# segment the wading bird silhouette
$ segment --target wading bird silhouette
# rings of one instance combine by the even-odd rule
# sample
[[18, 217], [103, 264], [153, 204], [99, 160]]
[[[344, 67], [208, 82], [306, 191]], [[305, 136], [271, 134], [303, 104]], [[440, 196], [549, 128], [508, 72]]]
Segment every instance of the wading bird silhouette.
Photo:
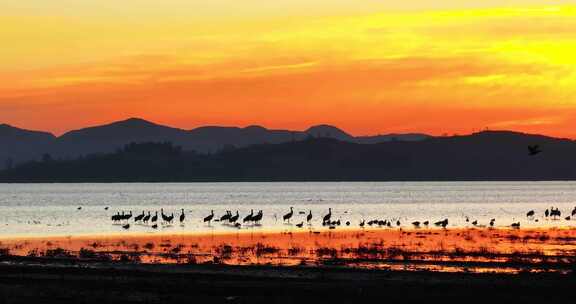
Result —
[[290, 220], [293, 215], [293, 207], [290, 207], [290, 212], [286, 214], [283, 216], [283, 220], [286, 221], [290, 222]]
[[329, 210], [328, 214], [326, 214], [323, 218], [323, 223], [330, 221], [332, 213], [331, 208], [329, 208]]
[[181, 214], [179, 218], [181, 224], [182, 223], [185, 221], [185, 216], [184, 209], [181, 209]]
[[209, 225], [212, 220], [214, 216], [214, 212], [215, 211], [211, 210], [211, 214], [207, 216], [203, 219], [204, 222], [208, 222]]
[[251, 221], [254, 214], [253, 215], [253, 211], [252, 209], [250, 214], [248, 214], [245, 218], [244, 216], [243, 223], [245, 223]]

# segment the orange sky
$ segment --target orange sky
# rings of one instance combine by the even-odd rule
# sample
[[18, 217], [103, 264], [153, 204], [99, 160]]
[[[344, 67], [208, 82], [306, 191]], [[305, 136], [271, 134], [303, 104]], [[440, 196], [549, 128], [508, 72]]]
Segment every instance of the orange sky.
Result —
[[569, 1], [521, 0], [407, 0], [392, 4], [375, 0], [141, 0], [136, 2], [105, 0], [32, 0], [28, 1], [4, 0], [0, 6], [0, 40], [5, 47], [0, 48], [0, 121], [25, 128], [47, 130], [59, 134], [68, 130], [135, 116], [187, 129], [202, 125], [261, 125], [271, 128], [304, 129], [311, 125], [322, 123], [334, 124], [356, 135], [394, 132], [467, 133], [485, 128], [508, 129], [576, 138], [576, 6]]

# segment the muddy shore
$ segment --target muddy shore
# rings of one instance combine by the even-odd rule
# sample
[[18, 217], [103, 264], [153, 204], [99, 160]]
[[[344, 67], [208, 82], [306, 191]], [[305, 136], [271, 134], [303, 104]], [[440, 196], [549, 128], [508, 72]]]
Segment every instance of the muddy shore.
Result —
[[312, 231], [291, 234], [274, 232], [198, 235], [126, 235], [8, 238], [0, 239], [0, 303], [116, 303], [165, 303], [169, 301], [201, 301], [205, 303], [291, 303], [314, 302], [327, 303], [356, 302], [358, 297], [380, 297], [382, 301], [425, 300], [460, 301], [464, 299], [527, 301], [571, 298], [576, 284], [576, 229], [483, 229], [448, 229]]
[[355, 303], [359, 297], [379, 297], [383, 302], [412, 300], [454, 302], [469, 299], [488, 301], [518, 301], [527, 302], [571, 298], [576, 281], [574, 276], [555, 273], [498, 274], [490, 273], [444, 273], [425, 271], [390, 271], [344, 268], [295, 266], [289, 267], [267, 266], [193, 265], [113, 263], [46, 260], [36, 258], [4, 259], [0, 265], [0, 303], [157, 303], [199, 301], [206, 303]]

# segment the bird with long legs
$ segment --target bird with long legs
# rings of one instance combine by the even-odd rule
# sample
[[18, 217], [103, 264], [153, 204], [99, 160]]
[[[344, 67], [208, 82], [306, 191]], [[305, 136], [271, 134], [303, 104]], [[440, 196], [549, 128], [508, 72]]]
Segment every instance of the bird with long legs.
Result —
[[118, 211], [117, 214], [111, 216], [111, 220], [114, 222], [118, 222], [120, 219], [120, 214]]
[[310, 209], [306, 219], [307, 223], [311, 224], [310, 223], [313, 217], [312, 212]]
[[294, 212], [293, 211], [293, 207], [290, 207], [290, 212], [289, 212], [283, 216], [283, 220], [286, 221], [290, 222], [291, 217], [292, 217]]
[[185, 215], [183, 207], [181, 210], [181, 214], [179, 218], [181, 224], [183, 224], [185, 220]]
[[238, 221], [239, 217], [239, 213], [240, 212], [236, 211], [236, 214], [230, 217], [229, 220], [230, 223], [234, 223]]
[[134, 222], [138, 222], [142, 220], [144, 218], [145, 214], [145, 213], [146, 212], [142, 211], [143, 212], [135, 217], [134, 218]]
[[329, 208], [329, 210], [328, 214], [326, 214], [323, 218], [323, 223], [329, 222], [331, 218], [332, 214], [331, 208]]
[[254, 215], [253, 212], [253, 210], [251, 210], [250, 214], [249, 214], [243, 218], [243, 223], [250, 222], [252, 219]]
[[228, 220], [232, 216], [231, 211], [227, 210], [226, 209], [226, 213], [220, 217], [220, 222], [224, 222]]
[[256, 225], [260, 225], [260, 221], [262, 220], [263, 216], [263, 212], [264, 211], [260, 210], [259, 211], [254, 217], [253, 215], [252, 222]]
[[143, 223], [146, 224], [147, 224], [151, 217], [151, 214], [149, 210], [146, 216], [144, 216], [144, 218], [142, 220]]
[[552, 208], [550, 214], [554, 219], [559, 219], [557, 218], [561, 217], [561, 211], [557, 208]]
[[164, 215], [163, 208], [161, 208], [161, 217], [163, 222], [167, 222], [168, 217], [165, 213]]
[[209, 226], [210, 224], [210, 223], [212, 220], [214, 216], [214, 212], [215, 211], [211, 210], [211, 214], [207, 216], [203, 219], [204, 222], [208, 222]]
[[166, 224], [172, 224], [172, 222], [174, 218], [174, 214], [172, 212], [170, 216], [166, 216], [164, 221], [165, 221]]

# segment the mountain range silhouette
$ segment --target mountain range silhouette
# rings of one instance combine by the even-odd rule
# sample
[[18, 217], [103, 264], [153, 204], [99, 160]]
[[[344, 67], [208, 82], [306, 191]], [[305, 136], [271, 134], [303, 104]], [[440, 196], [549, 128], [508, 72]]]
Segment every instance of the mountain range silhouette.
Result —
[[[461, 136], [423, 137], [381, 137], [381, 142], [371, 143], [374, 138], [357, 138], [329, 126], [318, 126], [302, 132], [279, 130], [269, 130], [259, 127], [236, 128], [204, 127], [188, 131], [160, 126], [141, 120], [134, 119], [104, 126], [72, 131], [56, 139], [45, 133], [3, 132], [21, 141], [38, 137], [38, 141], [62, 141], [57, 146], [80, 151], [109, 150], [108, 152], [90, 153], [68, 159], [46, 154], [38, 160], [22, 163], [0, 172], [0, 182], [173, 182], [196, 181], [399, 181], [424, 180], [576, 180], [576, 142], [572, 140], [508, 131], [485, 131]], [[216, 152], [208, 153], [193, 149], [201, 144], [214, 148], [221, 147]], [[532, 153], [531, 147], [538, 147], [538, 153]], [[109, 147], [104, 149], [99, 144]]]
[[8, 163], [16, 164], [32, 160], [39, 160], [46, 152], [55, 158], [73, 159], [79, 156], [98, 153], [111, 153], [129, 143], [156, 142], [170, 142], [181, 147], [185, 150], [192, 150], [202, 153], [214, 153], [227, 149], [245, 147], [256, 144], [273, 143], [281, 143], [302, 140], [309, 136], [334, 138], [339, 140], [357, 143], [374, 143], [395, 140], [413, 141], [422, 140], [431, 137], [425, 134], [392, 134], [361, 137], [355, 137], [335, 127], [327, 125], [314, 126], [304, 131], [272, 130], [259, 126], [249, 126], [244, 128], [234, 127], [208, 126], [187, 130], [160, 125], [140, 118], [130, 118], [125, 120], [114, 122], [109, 124], [79, 129], [68, 132], [58, 137], [46, 132], [34, 131], [17, 128], [4, 124], [0, 126], [0, 169], [6, 167]]

